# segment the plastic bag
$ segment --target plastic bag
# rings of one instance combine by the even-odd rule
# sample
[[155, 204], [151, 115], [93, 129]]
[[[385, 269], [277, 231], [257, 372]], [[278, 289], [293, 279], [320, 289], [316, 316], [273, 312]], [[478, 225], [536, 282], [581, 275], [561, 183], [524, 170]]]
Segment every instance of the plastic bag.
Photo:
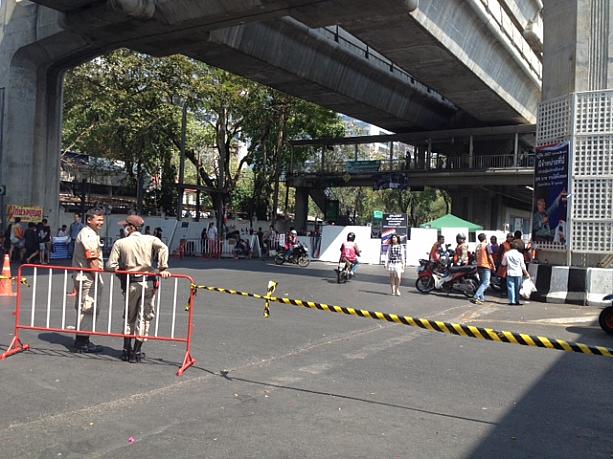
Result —
[[522, 285], [520, 289], [520, 296], [526, 300], [530, 299], [530, 297], [532, 293], [537, 291], [537, 289], [534, 283], [530, 278], [527, 278], [523, 280]]

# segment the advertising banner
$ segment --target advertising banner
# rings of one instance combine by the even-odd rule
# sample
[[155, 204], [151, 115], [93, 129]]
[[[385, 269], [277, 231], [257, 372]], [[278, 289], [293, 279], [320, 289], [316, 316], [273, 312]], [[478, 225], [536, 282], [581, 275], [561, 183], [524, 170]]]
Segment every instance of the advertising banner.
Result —
[[36, 223], [40, 222], [43, 218], [43, 209], [39, 207], [34, 207], [13, 205], [9, 205], [7, 209], [7, 213], [9, 222], [13, 221], [14, 217], [20, 217], [22, 222], [32, 222]]
[[401, 214], [384, 214], [382, 223], [381, 240], [380, 262], [383, 262], [390, 242], [391, 236], [395, 234], [399, 236], [401, 244], [406, 244], [408, 234], [408, 221], [407, 214], [403, 213]]
[[567, 222], [567, 195], [569, 160], [569, 154], [570, 146], [568, 142], [558, 144], [536, 147], [536, 149], [533, 213], [532, 220], [532, 240], [536, 242], [549, 242], [566, 246]]

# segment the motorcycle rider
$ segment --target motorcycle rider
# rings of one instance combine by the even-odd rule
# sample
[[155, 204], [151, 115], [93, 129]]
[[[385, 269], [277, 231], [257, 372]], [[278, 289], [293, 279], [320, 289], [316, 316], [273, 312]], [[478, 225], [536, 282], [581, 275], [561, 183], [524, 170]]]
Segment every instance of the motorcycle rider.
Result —
[[466, 235], [463, 233], [457, 233], [456, 238], [457, 246], [455, 250], [454, 260], [454, 264], [461, 266], [467, 265], [469, 261], [468, 246], [466, 239]]
[[290, 260], [294, 252], [294, 248], [298, 246], [299, 243], [297, 235], [297, 230], [291, 229], [287, 236], [285, 243], [285, 249], [286, 251], [285, 256], [286, 260]]
[[342, 244], [340, 249], [341, 255], [339, 261], [339, 269], [342, 269], [343, 263], [349, 262], [351, 267], [350, 269], [349, 276], [353, 277], [357, 269], [358, 262], [358, 258], [361, 252], [357, 245], [355, 242], [355, 233], [349, 232], [347, 236], [347, 241]]

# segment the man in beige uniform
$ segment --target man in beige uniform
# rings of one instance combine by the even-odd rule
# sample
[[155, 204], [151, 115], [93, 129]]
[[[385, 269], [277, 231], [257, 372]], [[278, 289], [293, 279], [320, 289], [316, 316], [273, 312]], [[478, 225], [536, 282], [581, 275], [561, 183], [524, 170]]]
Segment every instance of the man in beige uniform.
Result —
[[[99, 233], [104, 224], [105, 217], [104, 210], [98, 209], [92, 209], [86, 215], [86, 225], [78, 234], [75, 241], [72, 263], [72, 267], [94, 269], [103, 269], [103, 264]], [[77, 272], [74, 277], [74, 285], [76, 294], [75, 307], [77, 314], [76, 326], [77, 330], [93, 331], [92, 326], [94, 307], [96, 303], [96, 317], [100, 312], [100, 303], [99, 298], [102, 291], [102, 278], [100, 274], [88, 272]], [[76, 352], [96, 353], [101, 351], [101, 347], [95, 345], [89, 341], [89, 335], [77, 335], [74, 344]], [[93, 298], [96, 291], [99, 299]], [[96, 279], [98, 283], [97, 290], [95, 284]]]
[[[113, 246], [107, 264], [107, 270], [147, 273], [153, 272], [153, 260], [157, 258], [157, 266], [161, 276], [167, 278], [171, 273], [167, 271], [168, 265], [168, 248], [160, 239], [154, 236], [141, 234], [139, 230], [145, 222], [141, 217], [134, 215], [129, 215], [125, 221], [119, 222], [123, 225], [126, 236], [116, 241]], [[122, 360], [133, 363], [138, 362], [142, 359], [142, 344], [148, 334], [150, 322], [155, 316], [154, 301], [156, 277], [130, 276], [124, 288], [124, 295], [128, 294], [128, 312], [124, 334], [140, 336], [135, 339], [133, 350], [130, 338], [124, 338], [124, 345]]]

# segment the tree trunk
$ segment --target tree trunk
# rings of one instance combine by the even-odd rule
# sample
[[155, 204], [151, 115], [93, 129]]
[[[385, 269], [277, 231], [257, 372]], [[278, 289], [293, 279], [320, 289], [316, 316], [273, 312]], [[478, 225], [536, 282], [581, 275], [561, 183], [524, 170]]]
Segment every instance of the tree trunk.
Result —
[[279, 181], [281, 169], [282, 155], [282, 150], [284, 139], [284, 132], [286, 121], [286, 110], [284, 107], [280, 113], [278, 122], [279, 130], [277, 136], [275, 149], [276, 158], [274, 172], [274, 184], [272, 216], [272, 225], [275, 227], [277, 216], [277, 211], [279, 200]]

